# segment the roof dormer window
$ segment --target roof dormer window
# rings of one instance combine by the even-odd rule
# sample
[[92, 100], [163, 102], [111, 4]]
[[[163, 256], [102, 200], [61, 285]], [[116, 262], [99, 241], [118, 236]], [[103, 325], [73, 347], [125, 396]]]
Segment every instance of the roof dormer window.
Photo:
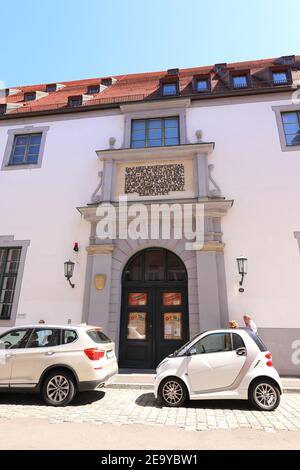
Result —
[[102, 78], [101, 81], [101, 85], [106, 86], [104, 87], [108, 87], [114, 84], [117, 80], [113, 77], [105, 77], [107, 78]]
[[288, 84], [289, 80], [289, 76], [287, 71], [273, 71], [272, 74], [273, 84], [276, 85], [281, 85]]
[[24, 94], [24, 100], [25, 102], [34, 101], [36, 98], [36, 92], [27, 92], [25, 93]]
[[248, 77], [246, 74], [242, 74], [240, 75], [236, 75], [232, 77], [232, 80], [233, 88], [237, 89], [246, 88], [248, 87]]
[[195, 82], [195, 87], [197, 92], [204, 92], [209, 91], [210, 88], [209, 83], [209, 79], [207, 78], [197, 78]]
[[91, 85], [87, 87], [87, 93], [90, 94], [98, 94], [100, 91], [100, 85]]
[[54, 92], [55, 92], [65, 87], [65, 85], [58, 83], [50, 83], [52, 84], [47, 84], [46, 87], [46, 91], [47, 93]]
[[80, 107], [82, 104], [82, 95], [78, 95], [74, 96], [69, 96], [68, 99], [68, 106], [71, 107]]
[[57, 85], [55, 82], [54, 84], [50, 84], [46, 85], [46, 92], [53, 92], [57, 91]]
[[177, 82], [171, 82], [167, 83], [162, 83], [162, 95], [165, 96], [176, 96], [178, 93], [178, 87]]

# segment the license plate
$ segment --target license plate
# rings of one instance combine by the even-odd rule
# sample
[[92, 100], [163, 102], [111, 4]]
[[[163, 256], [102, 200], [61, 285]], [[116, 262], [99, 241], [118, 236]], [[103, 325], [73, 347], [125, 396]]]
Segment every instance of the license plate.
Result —
[[114, 354], [114, 352], [112, 351], [107, 351], [106, 355], [107, 357], [107, 359], [109, 359], [113, 358]]

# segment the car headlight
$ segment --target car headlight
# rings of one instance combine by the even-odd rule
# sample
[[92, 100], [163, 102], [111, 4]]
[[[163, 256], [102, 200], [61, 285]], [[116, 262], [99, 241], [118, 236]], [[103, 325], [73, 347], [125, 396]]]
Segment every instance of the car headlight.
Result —
[[164, 360], [159, 363], [156, 369], [157, 372], [158, 370], [158, 369], [162, 367], [162, 365], [167, 363], [169, 359], [167, 358], [164, 359]]

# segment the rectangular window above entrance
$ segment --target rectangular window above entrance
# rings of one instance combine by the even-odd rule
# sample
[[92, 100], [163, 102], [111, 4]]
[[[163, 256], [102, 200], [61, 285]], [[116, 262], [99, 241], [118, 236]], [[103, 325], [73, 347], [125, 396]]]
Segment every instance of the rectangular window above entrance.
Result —
[[180, 143], [179, 128], [179, 117], [165, 117], [167, 118], [142, 119], [132, 120], [131, 137], [131, 148], [139, 148], [161, 146], [166, 146], [177, 145]]

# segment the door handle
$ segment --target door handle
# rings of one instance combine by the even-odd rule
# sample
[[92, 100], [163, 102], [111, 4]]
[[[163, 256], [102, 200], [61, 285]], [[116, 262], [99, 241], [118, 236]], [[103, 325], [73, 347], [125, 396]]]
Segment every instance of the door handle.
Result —
[[236, 354], [239, 356], [245, 356], [246, 354], [246, 348], [244, 347], [239, 347], [241, 348], [236, 349]]
[[13, 357], [15, 356], [12, 354], [6, 354], [5, 358], [6, 357], [8, 359], [12, 358]]
[[45, 354], [49, 356], [53, 355], [54, 353], [54, 351], [47, 351]]

